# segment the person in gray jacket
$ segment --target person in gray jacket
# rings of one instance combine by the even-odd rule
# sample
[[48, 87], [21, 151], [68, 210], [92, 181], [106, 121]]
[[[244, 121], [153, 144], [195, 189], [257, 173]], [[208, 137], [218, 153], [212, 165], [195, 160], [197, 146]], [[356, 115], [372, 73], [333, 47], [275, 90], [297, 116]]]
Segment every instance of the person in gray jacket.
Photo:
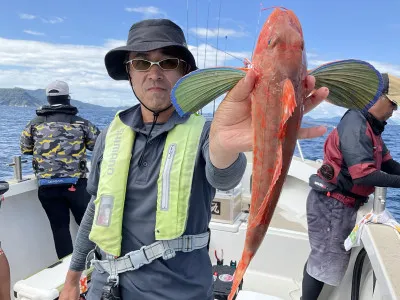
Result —
[[[181, 77], [197, 68], [194, 57], [188, 49], [183, 32], [175, 23], [165, 19], [150, 19], [133, 24], [129, 32], [127, 45], [112, 50], [105, 55], [105, 63], [109, 76], [116, 80], [127, 80], [140, 103], [118, 114], [108, 128], [101, 133], [96, 143], [92, 161], [93, 168], [88, 181], [88, 191], [93, 195], [79, 230], [70, 267], [60, 299], [76, 300], [79, 295], [79, 279], [85, 267], [85, 259], [89, 252], [95, 248], [95, 268], [86, 299], [101, 299], [182, 300], [196, 299], [213, 300], [212, 268], [207, 248], [209, 237], [208, 227], [211, 217], [211, 203], [217, 189], [226, 190], [233, 188], [240, 182], [246, 168], [246, 159], [243, 153], [252, 149], [252, 137], [250, 103], [250, 93], [254, 87], [256, 74], [252, 71], [231, 90], [219, 107], [212, 122], [206, 122], [201, 128], [195, 150], [179, 157], [179, 151], [193, 142], [200, 117], [194, 115], [181, 117], [177, 113], [171, 103], [170, 94], [174, 85]], [[188, 199], [181, 202], [183, 209], [177, 209], [177, 214], [183, 216], [184, 225], [181, 235], [167, 241], [157, 238], [165, 228], [160, 225], [163, 214], [169, 213], [177, 196], [186, 191]], [[166, 171], [175, 169], [185, 160], [194, 162], [193, 166], [181, 170], [192, 172], [190, 177], [182, 175], [180, 179], [190, 183], [179, 190], [172, 182], [178, 175], [174, 172], [167, 173], [172, 178], [165, 183], [171, 190], [169, 201], [164, 202], [164, 184]], [[328, 89], [320, 88], [306, 105], [306, 111], [312, 109], [328, 95]], [[323, 135], [325, 128], [307, 128], [300, 131], [301, 138]], [[112, 228], [113, 220], [120, 222], [119, 228], [121, 235], [108, 233], [107, 228]], [[115, 239], [120, 245], [121, 251], [103, 251]], [[119, 196], [113, 191], [114, 185], [119, 185], [118, 191], [123, 191], [123, 206], [116, 200]], [[179, 133], [185, 134], [185, 126], [190, 126], [194, 133], [184, 138]], [[307, 81], [310, 92], [314, 86], [314, 78], [310, 76]], [[179, 227], [183, 219], [177, 218], [171, 222]], [[122, 164], [118, 161], [122, 152], [126, 154]], [[103, 238], [98, 232], [105, 232]], [[117, 206], [121, 212], [113, 210]], [[174, 230], [173, 225], [166, 230]], [[134, 131], [134, 144], [131, 136]]]

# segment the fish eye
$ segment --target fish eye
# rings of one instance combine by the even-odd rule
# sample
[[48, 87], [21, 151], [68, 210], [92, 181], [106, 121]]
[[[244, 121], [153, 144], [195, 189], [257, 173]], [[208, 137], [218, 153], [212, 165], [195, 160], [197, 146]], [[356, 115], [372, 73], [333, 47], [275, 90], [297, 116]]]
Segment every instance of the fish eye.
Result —
[[268, 41], [268, 46], [271, 47], [275, 47], [279, 40], [279, 37], [272, 37], [274, 38], [270, 38]]

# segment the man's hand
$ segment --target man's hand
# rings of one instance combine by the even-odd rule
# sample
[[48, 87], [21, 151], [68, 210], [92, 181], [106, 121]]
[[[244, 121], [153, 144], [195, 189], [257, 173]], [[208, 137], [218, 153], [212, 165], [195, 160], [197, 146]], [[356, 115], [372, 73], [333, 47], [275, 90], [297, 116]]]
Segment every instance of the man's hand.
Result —
[[[218, 108], [211, 125], [210, 134], [210, 157], [211, 161], [215, 167], [222, 169], [229, 167], [237, 158], [240, 152], [244, 152], [251, 151], [253, 139], [252, 135], [251, 104], [251, 93], [254, 87], [256, 79], [256, 75], [253, 70], [249, 70], [246, 75], [227, 95]], [[308, 94], [312, 92], [312, 95], [307, 98], [304, 104], [304, 113], [307, 113], [318, 105], [328, 96], [329, 92], [327, 88], [323, 87], [314, 91], [315, 83], [315, 78], [312, 76], [307, 76], [306, 86]], [[310, 128], [300, 128], [298, 138], [311, 138], [323, 135], [326, 131], [326, 127], [314, 127]]]
[[[315, 82], [315, 78], [312, 76], [307, 76], [306, 86], [307, 88], [307, 92], [312, 94], [308, 97], [307, 97], [304, 103], [304, 115], [319, 105], [322, 101], [328, 97], [329, 91], [327, 88], [323, 87], [317, 90], [314, 90]], [[327, 132], [327, 128], [323, 126], [319, 126], [315, 127], [305, 128], [300, 128], [298, 135], [298, 139], [315, 138], [321, 136]]]
[[82, 272], [78, 272], [70, 270], [67, 273], [66, 279], [61, 293], [59, 297], [59, 300], [78, 300], [80, 296], [80, 287], [79, 282]]

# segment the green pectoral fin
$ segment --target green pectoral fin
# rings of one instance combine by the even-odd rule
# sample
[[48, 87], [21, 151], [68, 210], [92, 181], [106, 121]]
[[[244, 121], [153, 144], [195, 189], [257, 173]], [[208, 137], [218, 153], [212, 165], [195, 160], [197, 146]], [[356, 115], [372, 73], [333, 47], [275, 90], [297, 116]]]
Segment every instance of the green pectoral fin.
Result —
[[208, 68], [194, 71], [181, 78], [175, 85], [171, 93], [171, 100], [176, 110], [180, 116], [196, 112], [221, 95], [233, 88], [237, 83], [241, 79], [245, 76], [246, 72], [240, 69], [225, 67], [218, 68]]
[[335, 105], [351, 109], [369, 109], [378, 99], [382, 93], [383, 85], [382, 75], [370, 64], [364, 61], [351, 59], [349, 60], [345, 60], [333, 62], [323, 65], [309, 72], [309, 74], [314, 76], [316, 80], [315, 88], [326, 87], [329, 89], [329, 95], [327, 101]]

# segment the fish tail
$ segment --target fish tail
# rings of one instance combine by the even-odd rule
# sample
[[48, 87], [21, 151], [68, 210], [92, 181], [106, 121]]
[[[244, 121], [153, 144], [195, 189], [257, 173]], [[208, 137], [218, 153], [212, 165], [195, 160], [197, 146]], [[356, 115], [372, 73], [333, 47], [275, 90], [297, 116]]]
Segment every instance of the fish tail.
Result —
[[251, 260], [251, 259], [254, 255], [254, 253], [246, 249], [243, 253], [240, 261], [235, 271], [234, 275], [234, 279], [232, 285], [231, 291], [228, 297], [228, 300], [232, 300], [235, 295], [238, 288], [241, 282], [249, 264]]

